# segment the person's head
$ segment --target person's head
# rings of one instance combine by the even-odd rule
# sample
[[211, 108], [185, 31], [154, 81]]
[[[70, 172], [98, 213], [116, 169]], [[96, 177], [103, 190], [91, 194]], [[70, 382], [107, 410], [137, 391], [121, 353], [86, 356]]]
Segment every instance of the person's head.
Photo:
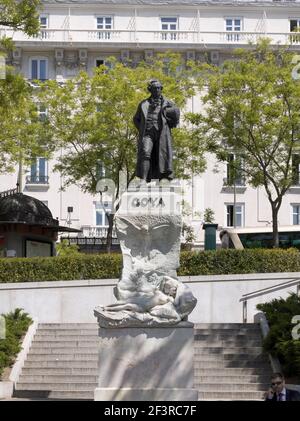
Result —
[[271, 385], [274, 392], [278, 394], [279, 392], [280, 394], [285, 386], [285, 381], [284, 376], [280, 373], [273, 373], [272, 377], [271, 378]]
[[153, 98], [159, 98], [161, 95], [163, 88], [161, 82], [155, 79], [154, 79], [150, 81], [147, 88]]

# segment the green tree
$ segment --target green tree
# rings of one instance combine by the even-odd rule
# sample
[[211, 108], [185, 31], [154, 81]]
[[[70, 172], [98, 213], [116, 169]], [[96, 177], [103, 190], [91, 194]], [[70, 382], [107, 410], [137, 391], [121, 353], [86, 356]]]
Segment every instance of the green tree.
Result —
[[[0, 83], [0, 113], [1, 117], [0, 124], [0, 173], [13, 171], [16, 163], [28, 162], [35, 156], [47, 155], [47, 137], [46, 122], [41, 122], [37, 111], [37, 106], [34, 100], [34, 94], [33, 89], [24, 79], [21, 75], [16, 74], [12, 68], [6, 66], [4, 77], [1, 72]], [[40, 0], [0, 0], [0, 26], [4, 28], [22, 31], [28, 35], [35, 35], [39, 29], [39, 19], [38, 10], [41, 3]], [[6, 50], [14, 47], [10, 38], [3, 36], [0, 30], [0, 48]]]
[[[0, 26], [11, 29], [18, 30], [22, 31], [29, 36], [37, 34], [39, 30], [39, 8], [41, 4], [41, 0], [0, 0]], [[3, 49], [12, 48], [11, 39], [5, 36], [1, 37], [1, 30], [0, 33], [0, 46], [5, 47]]]
[[278, 214], [284, 196], [295, 180], [292, 163], [293, 155], [299, 152], [300, 104], [299, 98], [300, 92], [300, 82], [292, 77], [293, 66], [292, 61], [292, 54], [283, 47], [271, 48], [268, 40], [264, 40], [259, 44], [247, 50], [237, 50], [235, 58], [227, 61], [219, 68], [207, 65], [200, 68], [196, 66], [197, 82], [199, 89], [205, 88], [203, 99], [205, 112], [201, 114], [190, 114], [189, 119], [196, 127], [194, 135], [206, 140], [209, 150], [214, 153], [220, 161], [226, 162], [228, 158], [228, 153], [235, 153], [239, 158], [236, 162], [238, 167], [233, 173], [243, 172], [245, 178], [252, 187], [264, 186], [272, 210], [273, 230], [273, 247], [279, 247], [278, 224]]
[[0, 113], [1, 117], [0, 122], [0, 173], [4, 173], [13, 171], [16, 163], [22, 162], [29, 163], [32, 158], [39, 156], [48, 156], [51, 150], [48, 143], [49, 137], [49, 133], [47, 129], [47, 121], [41, 121], [39, 117], [38, 109], [33, 88], [29, 85], [21, 75], [15, 74], [13, 70], [8, 68], [5, 79], [0, 79]]
[[0, 25], [22, 31], [29, 35], [33, 35], [37, 33], [39, 28], [39, 20], [38, 9], [41, 4], [41, 0], [0, 0]]
[[[120, 173], [125, 174], [125, 188], [132, 181], [135, 175], [137, 132], [132, 120], [139, 102], [148, 95], [146, 89], [147, 81], [153, 78], [161, 80], [164, 86], [164, 95], [175, 102], [182, 110], [187, 100], [193, 93], [192, 84], [187, 71], [182, 65], [179, 57], [175, 55], [168, 55], [160, 58], [153, 63], [141, 63], [136, 67], [120, 63], [111, 58], [111, 67], [102, 66], [91, 76], [85, 73], [80, 73], [76, 79], [67, 81], [63, 86], [54, 81], [45, 82], [41, 88], [41, 101], [46, 104], [49, 110], [49, 117], [53, 135], [53, 141], [57, 147], [62, 148], [62, 152], [55, 167], [64, 176], [65, 186], [76, 184], [85, 192], [95, 193], [98, 180], [102, 177], [99, 171], [99, 163], [105, 168], [107, 176], [116, 184], [116, 200], [120, 194]], [[175, 172], [177, 177], [188, 178], [192, 172], [199, 173], [204, 169], [205, 164], [202, 145], [198, 140], [192, 137], [187, 127], [183, 126], [174, 130]], [[110, 218], [110, 229], [112, 226], [112, 218]]]

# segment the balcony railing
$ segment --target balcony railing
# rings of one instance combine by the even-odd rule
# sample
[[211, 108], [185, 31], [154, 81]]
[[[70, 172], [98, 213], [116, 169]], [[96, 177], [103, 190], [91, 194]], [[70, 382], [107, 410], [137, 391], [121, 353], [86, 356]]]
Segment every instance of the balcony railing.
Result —
[[11, 189], [1, 192], [0, 193], [0, 198], [2, 198], [16, 194], [20, 192], [19, 189], [19, 187]]
[[234, 183], [234, 179], [232, 178], [224, 178], [223, 181], [223, 186], [226, 187], [235, 187], [233, 186], [240, 187], [246, 187], [246, 183], [244, 178], [237, 178]]
[[172, 31], [134, 30], [123, 29], [117, 30], [103, 30], [65, 29], [44, 29], [40, 31], [39, 35], [30, 37], [20, 31], [14, 31], [10, 29], [0, 29], [0, 37], [5, 35], [13, 38], [14, 42], [49, 43], [59, 43], [63, 42], [70, 43], [95, 43], [107, 44], [114, 43], [132, 43], [147, 44], [154, 43], [194, 44], [203, 44], [207, 45], [222, 44], [246, 44], [249, 42], [256, 42], [261, 38], [270, 37], [273, 44], [292, 45], [300, 45], [300, 33], [290, 32], [267, 32], [223, 31], [211, 31], [207, 32], [193, 31], [184, 31], [176, 30]]
[[[105, 238], [107, 237], [108, 227], [106, 226], [95, 226], [90, 225], [86, 226], [82, 226], [81, 228], [83, 237], [88, 237]], [[116, 230], [113, 228], [112, 234], [112, 238], [117, 238]]]
[[49, 184], [49, 176], [41, 175], [31, 175], [26, 177], [26, 184]]

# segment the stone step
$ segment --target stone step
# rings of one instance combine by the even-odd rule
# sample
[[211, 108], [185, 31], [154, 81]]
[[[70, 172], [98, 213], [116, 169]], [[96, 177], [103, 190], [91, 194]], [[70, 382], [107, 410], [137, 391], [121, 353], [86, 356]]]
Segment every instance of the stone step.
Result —
[[238, 353], [218, 354], [210, 353], [206, 354], [200, 353], [194, 353], [194, 361], [195, 363], [203, 361], [204, 362], [216, 361], [235, 362], [245, 361], [258, 362], [263, 362], [268, 363], [267, 355], [265, 354], [257, 354], [259, 355], [248, 353]]
[[97, 335], [58, 335], [54, 334], [52, 335], [36, 334], [34, 337], [34, 342], [41, 342], [45, 343], [50, 342], [60, 342], [58, 341], [71, 342], [91, 342], [98, 343], [99, 339]]
[[269, 365], [266, 369], [260, 368], [262, 369], [252, 368], [199, 368], [195, 368], [194, 371], [194, 375], [197, 376], [212, 376], [210, 377], [218, 376], [222, 377], [233, 376], [257, 376], [255, 375], [264, 376], [271, 376], [272, 372], [271, 368]]
[[55, 391], [31, 390], [15, 390], [13, 396], [19, 398], [36, 399], [67, 400], [93, 400], [94, 396], [94, 391], [64, 391], [59, 390]]
[[233, 337], [226, 336], [220, 339], [216, 337], [208, 335], [195, 335], [194, 340], [194, 347], [209, 346], [236, 346], [261, 346], [263, 340], [259, 337], [253, 337], [249, 338], [245, 336], [231, 338]]
[[50, 330], [57, 329], [94, 329], [98, 330], [98, 324], [96, 323], [39, 323], [38, 325], [38, 329], [52, 329]]
[[204, 383], [198, 384], [194, 383], [194, 387], [200, 392], [235, 392], [233, 391], [242, 392], [248, 391], [250, 392], [261, 391], [262, 393], [268, 390], [270, 386], [269, 382], [265, 384], [259, 383], [249, 383], [251, 384], [246, 383], [224, 384], [208, 383]]
[[60, 383], [38, 382], [25, 382], [19, 381], [16, 385], [16, 390], [28, 390], [57, 391], [84, 391], [82, 392], [89, 391], [94, 391], [97, 386], [97, 382], [72, 382]]
[[64, 374], [46, 374], [48, 375], [41, 374], [37, 374], [33, 373], [27, 374], [22, 373], [19, 379], [19, 382], [24, 383], [57, 383], [55, 384], [64, 383], [72, 383], [76, 382], [81, 383], [97, 383], [98, 377], [95, 370], [94, 375], [88, 375], [84, 373], [79, 375], [69, 374], [68, 375]]
[[87, 361], [98, 361], [98, 353], [93, 354], [89, 353], [83, 353], [61, 354], [49, 354], [41, 353], [39, 354], [30, 352], [27, 357], [27, 361], [67, 361], [71, 362], [76, 360]]
[[96, 341], [83, 341], [85, 340], [77, 341], [67, 341], [63, 340], [47, 341], [38, 341], [34, 340], [30, 349], [43, 348], [43, 349], [50, 348], [79, 348], [77, 347], [86, 348], [97, 348], [98, 350], [98, 342]]
[[233, 401], [238, 400], [258, 400], [262, 401], [263, 399], [263, 392], [259, 391], [246, 391], [248, 392], [242, 391], [243, 392], [238, 391], [228, 392], [224, 391], [222, 392], [198, 392], [198, 400], [229, 400]]
[[194, 329], [194, 336], [201, 335], [208, 335], [214, 337], [221, 335], [220, 337], [226, 338], [230, 337], [234, 338], [239, 337], [248, 337], [248, 336], [252, 338], [254, 337], [261, 338], [261, 332], [258, 330], [251, 329], [247, 330], [225, 329]]
[[263, 361], [255, 361], [251, 360], [251, 361], [241, 359], [239, 360], [234, 360], [236, 361], [228, 360], [213, 360], [205, 361], [201, 360], [197, 361], [194, 361], [194, 368], [196, 369], [209, 368], [215, 369], [222, 368], [220, 369], [231, 368], [245, 368], [258, 369], [262, 368], [266, 370], [269, 369], [269, 365], [267, 362]]
[[97, 375], [97, 364], [93, 367], [88, 368], [82, 367], [70, 367], [66, 368], [62, 366], [61, 368], [57, 367], [42, 367], [36, 366], [30, 367], [24, 366], [22, 370], [22, 376], [43, 376], [62, 375], [67, 376], [71, 375], [78, 376], [80, 375], [91, 376]]
[[45, 360], [44, 356], [40, 360], [35, 358], [31, 359], [30, 355], [25, 362], [24, 367], [29, 369], [34, 368], [41, 368], [41, 369], [45, 368], [50, 369], [55, 368], [88, 369], [96, 369], [97, 371], [98, 365], [98, 358], [94, 358], [89, 360], [85, 359], [77, 359], [79, 360], [71, 359], [68, 360], [64, 359], [59, 359]]
[[262, 393], [269, 389], [271, 383], [232, 383], [234, 384], [228, 383], [225, 384], [221, 383], [194, 383], [194, 387], [200, 392], [235, 392], [233, 391], [242, 392], [248, 392], [246, 391], [252, 392], [261, 391]]
[[68, 335], [69, 336], [73, 335], [78, 336], [84, 336], [82, 337], [89, 336], [98, 337], [98, 329], [54, 329], [47, 328], [43, 329], [38, 329], [35, 335], [39, 335], [43, 336], [47, 335], [60, 336], [64, 336]]
[[246, 329], [250, 330], [251, 329], [257, 330], [261, 329], [259, 324], [251, 323], [195, 323], [194, 326], [195, 329]]
[[208, 347], [194, 347], [194, 354], [197, 355], [211, 355], [213, 354], [217, 356], [228, 355], [226, 354], [235, 355], [259, 355], [263, 354], [263, 350], [262, 347]]
[[52, 354], [59, 355], [65, 354], [68, 355], [78, 354], [93, 355], [98, 355], [98, 348], [96, 347], [84, 348], [86, 347], [62, 347], [52, 348], [36, 347], [32, 347], [30, 350], [30, 355], [37, 355], [35, 354], [42, 355], [40, 354], [49, 355], [54, 355]]
[[268, 375], [263, 376], [257, 375], [242, 375], [212, 376], [194, 375], [194, 383], [198, 385], [201, 384], [205, 384], [209, 383], [216, 384], [232, 384], [251, 383], [270, 384], [270, 376]]

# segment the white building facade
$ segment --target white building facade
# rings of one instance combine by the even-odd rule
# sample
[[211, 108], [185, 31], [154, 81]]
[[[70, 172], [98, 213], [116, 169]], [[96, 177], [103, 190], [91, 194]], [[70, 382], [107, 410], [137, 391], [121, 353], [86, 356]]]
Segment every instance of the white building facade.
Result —
[[[294, 32], [300, 25], [300, 1], [269, 0], [259, 1], [234, 0], [230, 1], [173, 0], [44, 0], [40, 16], [41, 30], [37, 37], [29, 37], [20, 32], [0, 28], [0, 35], [12, 36], [17, 48], [8, 60], [28, 79], [54, 79], [61, 81], [74, 77], [81, 69], [91, 74], [94, 67], [104, 63], [108, 57], [113, 56], [125, 61], [129, 59], [136, 61], [151, 59], [156, 53], [173, 50], [181, 53], [187, 60], [194, 59], [219, 64], [231, 56], [234, 49], [256, 41], [261, 37], [269, 37], [274, 45], [289, 45], [296, 54], [300, 47], [300, 38]], [[216, 161], [209, 155], [206, 172], [200, 176], [194, 176], [189, 183], [185, 183], [186, 199], [192, 210], [188, 220], [194, 226], [199, 244], [203, 244], [203, 233], [201, 226], [204, 209], [209, 208], [214, 210], [216, 223], [223, 227], [232, 226], [234, 207], [236, 211], [236, 226], [266, 226], [272, 223], [271, 209], [263, 189], [254, 189], [244, 183], [242, 179], [233, 188], [226, 165], [220, 163], [216, 172]], [[104, 236], [106, 222], [104, 212], [99, 203], [100, 197], [82, 193], [76, 185], [60, 192], [63, 182], [59, 173], [53, 172], [54, 160], [48, 161], [41, 157], [29, 168], [23, 168], [22, 192], [33, 196], [47, 204], [53, 215], [59, 219], [59, 223], [83, 230], [83, 236]], [[299, 167], [298, 163], [295, 184], [285, 196], [279, 215], [279, 225], [298, 225], [300, 221], [300, 188]], [[17, 169], [15, 174], [0, 175], [0, 192], [15, 187], [18, 177]], [[200, 99], [195, 97], [189, 101], [189, 110], [201, 111]]]

